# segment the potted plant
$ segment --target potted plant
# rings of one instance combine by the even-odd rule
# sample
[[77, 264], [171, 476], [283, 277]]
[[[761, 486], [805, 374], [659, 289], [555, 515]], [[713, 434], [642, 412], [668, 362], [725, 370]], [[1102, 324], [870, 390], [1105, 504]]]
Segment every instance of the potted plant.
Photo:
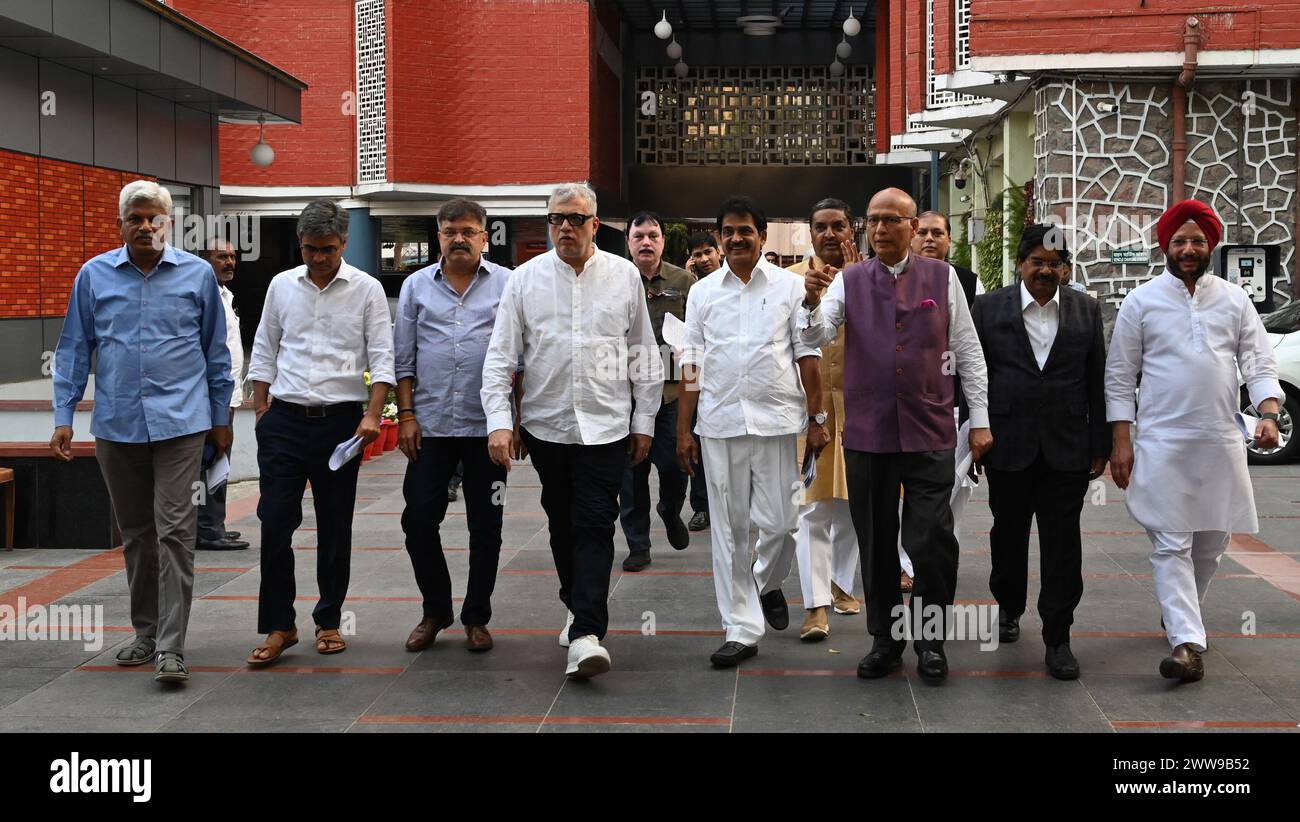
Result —
[[382, 409], [381, 430], [382, 450], [386, 452], [393, 450], [397, 447], [398, 436], [397, 407], [394, 394], [390, 389], [388, 401]]

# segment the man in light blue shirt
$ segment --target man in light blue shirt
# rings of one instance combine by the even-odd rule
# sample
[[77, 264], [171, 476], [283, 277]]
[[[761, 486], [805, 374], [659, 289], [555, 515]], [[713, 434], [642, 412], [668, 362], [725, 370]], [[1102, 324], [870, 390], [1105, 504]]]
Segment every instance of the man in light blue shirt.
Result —
[[119, 196], [119, 228], [125, 246], [89, 259], [75, 279], [53, 369], [55, 430], [49, 446], [58, 459], [72, 460], [73, 414], [87, 387], [92, 355], [97, 353], [94, 409], [90, 430], [123, 540], [135, 639], [115, 655], [120, 665], [140, 665], [156, 659], [156, 681], [181, 683], [189, 678], [183, 655], [192, 595], [196, 522], [195, 491], [205, 492], [199, 478], [204, 440], [210, 440], [219, 454], [228, 451], [231, 441], [229, 400], [233, 386], [223, 303], [210, 266], [204, 260], [167, 244], [171, 198], [167, 189], [143, 179], [126, 185]]
[[403, 491], [406, 506], [402, 518], [407, 548], [423, 599], [423, 617], [406, 642], [407, 651], [420, 651], [432, 644], [438, 632], [454, 623], [450, 577], [438, 532], [448, 506], [447, 486], [459, 463], [464, 465], [463, 483], [470, 540], [469, 578], [461, 616], [470, 651], [487, 651], [493, 646], [488, 627], [500, 549], [506, 468], [492, 462], [487, 447], [487, 422], [480, 395], [484, 359], [494, 326], [499, 301], [512, 272], [484, 258], [486, 213], [478, 203], [458, 198], [447, 202], [438, 213], [440, 261], [412, 274], [402, 285], [394, 331], [400, 447], [409, 460]]

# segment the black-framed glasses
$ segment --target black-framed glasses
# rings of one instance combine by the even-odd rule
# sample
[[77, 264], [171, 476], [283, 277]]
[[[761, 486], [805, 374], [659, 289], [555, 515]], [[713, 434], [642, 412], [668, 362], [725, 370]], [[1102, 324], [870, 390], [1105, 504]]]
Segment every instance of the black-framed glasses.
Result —
[[472, 240], [481, 234], [487, 233], [483, 230], [474, 228], [456, 229], [444, 229], [439, 232], [442, 237], [448, 240], [454, 240], [458, 237], [462, 236], [467, 240]]
[[590, 220], [594, 218], [594, 215], [575, 213], [547, 213], [546, 218], [547, 222], [553, 226], [558, 226], [567, 221], [570, 226], [575, 227], [580, 227]]

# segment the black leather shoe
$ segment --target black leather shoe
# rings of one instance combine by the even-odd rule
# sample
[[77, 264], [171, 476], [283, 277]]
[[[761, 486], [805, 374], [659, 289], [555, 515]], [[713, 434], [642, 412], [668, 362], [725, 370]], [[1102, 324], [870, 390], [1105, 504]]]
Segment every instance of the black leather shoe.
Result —
[[229, 551], [246, 549], [250, 547], [250, 543], [246, 541], [229, 539], [224, 538], [216, 541], [197, 541], [195, 546], [197, 550]]
[[1176, 647], [1171, 654], [1160, 663], [1159, 670], [1162, 676], [1169, 679], [1178, 679], [1184, 682], [1200, 681], [1204, 675], [1204, 668], [1202, 655], [1191, 647], [1187, 642]]
[[927, 684], [940, 684], [946, 679], [948, 672], [948, 665], [944, 653], [940, 650], [929, 650], [921, 652], [918, 656], [917, 672]]
[[884, 676], [901, 665], [901, 659], [905, 647], [905, 643], [892, 644], [888, 642], [876, 642], [870, 652], [860, 662], [857, 669], [858, 677], [868, 679], [879, 678]]
[[686, 524], [681, 520], [680, 515], [675, 514], [670, 517], [661, 503], [656, 510], [659, 515], [664, 522], [666, 528], [668, 541], [675, 550], [682, 550], [688, 547], [690, 542], [690, 536]]
[[734, 667], [744, 660], [757, 655], [757, 645], [746, 645], [739, 642], [729, 641], [711, 655], [710, 660], [715, 667]]
[[449, 487], [447, 491], [447, 496], [448, 502], [454, 502], [458, 500], [458, 491], [456, 487]]
[[765, 619], [772, 628], [779, 631], [787, 628], [789, 624], [789, 615], [787, 603], [780, 588], [761, 595], [760, 599]]
[[224, 535], [226, 539], [234, 540], [238, 540], [241, 536], [241, 532], [237, 531], [225, 531]]
[[1020, 635], [1019, 616], [1013, 617], [1001, 612], [999, 614], [999, 643], [1014, 643], [1019, 639]]
[[709, 513], [703, 511], [694, 513], [687, 528], [691, 531], [701, 531], [710, 528]]
[[637, 553], [630, 553], [627, 558], [623, 561], [622, 567], [625, 572], [638, 572], [643, 570], [652, 563], [649, 553]]
[[1045, 662], [1052, 677], [1062, 680], [1073, 680], [1078, 678], [1080, 674], [1079, 664], [1072, 652], [1068, 641], [1054, 646], [1047, 646], [1045, 656]]

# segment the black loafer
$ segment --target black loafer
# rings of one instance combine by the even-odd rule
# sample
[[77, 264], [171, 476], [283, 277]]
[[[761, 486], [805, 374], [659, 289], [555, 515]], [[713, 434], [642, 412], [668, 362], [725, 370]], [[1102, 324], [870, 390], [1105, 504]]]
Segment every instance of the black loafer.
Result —
[[787, 603], [780, 588], [761, 595], [760, 599], [764, 616], [767, 622], [773, 629], [778, 631], [786, 629], [789, 624], [789, 615]]
[[1048, 646], [1045, 655], [1045, 662], [1052, 677], [1061, 680], [1073, 680], [1078, 678], [1080, 674], [1080, 669], [1078, 661], [1072, 653], [1068, 641], [1054, 646]]
[[701, 531], [710, 528], [709, 513], [702, 511], [694, 514], [691, 519], [688, 526], [689, 531]]
[[710, 662], [717, 667], [734, 667], [744, 660], [753, 657], [757, 654], [757, 645], [746, 645], [740, 642], [728, 641], [710, 656]]
[[649, 553], [631, 553], [622, 563], [623, 570], [627, 572], [638, 572], [643, 570], [652, 563]]
[[946, 679], [948, 672], [948, 665], [943, 651], [927, 650], [920, 653], [918, 657], [917, 671], [923, 680], [929, 684], [940, 684]]
[[195, 549], [200, 550], [225, 551], [243, 550], [249, 548], [250, 544], [246, 541], [225, 538], [215, 541], [196, 541]]
[[688, 547], [690, 542], [690, 536], [686, 524], [681, 520], [680, 515], [669, 516], [661, 503], [657, 508], [657, 512], [665, 524], [669, 543], [675, 550], [682, 550]]
[[1020, 635], [1019, 616], [1014, 617], [1001, 613], [999, 615], [999, 643], [1014, 643], [1019, 639]]
[[224, 535], [226, 539], [235, 540], [239, 539], [241, 535], [241, 531], [225, 531]]
[[860, 662], [857, 669], [858, 678], [871, 679], [882, 677], [901, 666], [901, 660], [905, 644], [901, 643], [895, 645], [887, 643], [876, 643], [870, 652]]

